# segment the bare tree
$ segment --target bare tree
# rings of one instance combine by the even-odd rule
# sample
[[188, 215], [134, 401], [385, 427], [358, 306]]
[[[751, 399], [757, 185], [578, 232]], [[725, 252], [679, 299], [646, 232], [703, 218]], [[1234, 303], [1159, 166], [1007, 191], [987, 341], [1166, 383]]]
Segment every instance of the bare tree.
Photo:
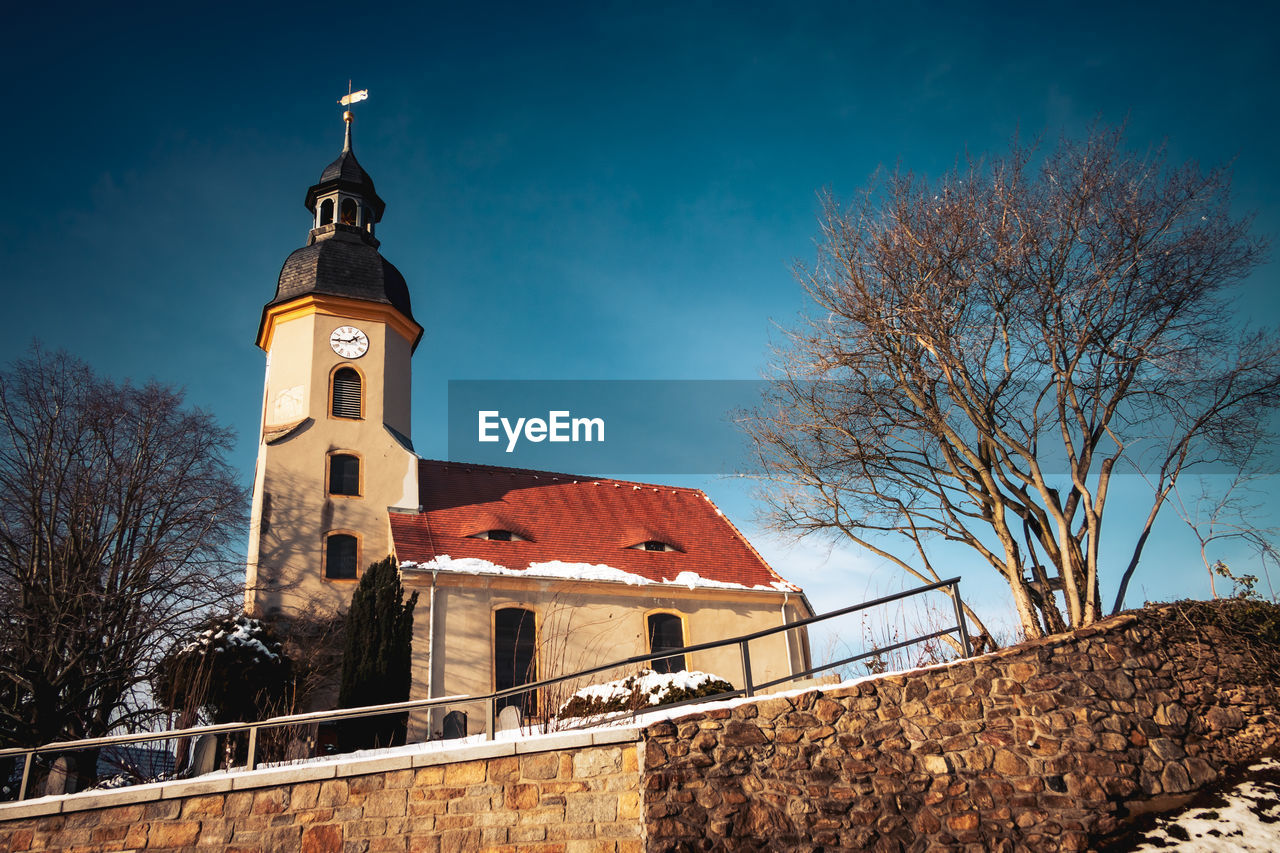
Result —
[[778, 381], [749, 429], [769, 480], [775, 522], [785, 530], [836, 532], [864, 546], [924, 581], [936, 580], [934, 545], [942, 541], [967, 546], [1007, 580], [1023, 627], [1030, 637], [1091, 623], [1101, 616], [1099, 551], [1112, 476], [1127, 464], [1150, 474], [1154, 495], [1121, 582], [1117, 611], [1157, 515], [1181, 474], [1207, 462], [1232, 466], [1256, 443], [1280, 390], [1280, 347], [1274, 334], [1239, 330], [1230, 290], [1262, 262], [1265, 247], [1229, 209], [1229, 174], [1170, 164], [1163, 149], [1141, 156], [1126, 151], [1120, 131], [1096, 130], [1084, 141], [1065, 140], [1045, 154], [1016, 144], [1005, 158], [967, 163], [934, 182], [908, 174], [894, 175], [845, 208], [826, 201], [817, 263], [797, 273], [817, 309], [778, 352]]
[[1220, 598], [1215, 577], [1234, 577], [1224, 560], [1219, 557], [1210, 558], [1210, 548], [1216, 550], [1229, 542], [1251, 551], [1262, 571], [1270, 597], [1275, 600], [1276, 592], [1270, 580], [1269, 563], [1280, 562], [1280, 552], [1273, 543], [1278, 532], [1276, 528], [1263, 526], [1257, 521], [1267, 503], [1268, 495], [1259, 487], [1263, 478], [1273, 478], [1276, 472], [1259, 465], [1242, 468], [1229, 477], [1201, 477], [1191, 480], [1195, 490], [1184, 488], [1186, 478], [1175, 487], [1168, 499], [1176, 514], [1187, 526], [1199, 545], [1199, 555], [1209, 579], [1210, 592], [1213, 598]]
[[225, 610], [231, 602], [243, 564], [238, 546], [246, 495], [224, 458], [233, 436], [206, 413], [183, 407], [181, 393], [154, 383], [141, 386], [112, 383], [67, 354], [37, 351], [0, 376], [0, 745], [29, 746], [60, 739], [100, 736], [117, 726], [133, 725], [149, 711], [135, 700], [172, 637], [186, 633], [212, 610]]

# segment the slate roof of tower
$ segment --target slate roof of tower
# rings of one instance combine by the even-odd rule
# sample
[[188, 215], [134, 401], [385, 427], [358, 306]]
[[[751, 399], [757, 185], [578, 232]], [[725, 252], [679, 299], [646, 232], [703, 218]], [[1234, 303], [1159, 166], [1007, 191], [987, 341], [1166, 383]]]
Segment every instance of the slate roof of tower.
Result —
[[319, 183], [323, 184], [330, 181], [339, 180], [347, 183], [366, 186], [371, 193], [375, 189], [372, 179], [359, 164], [352, 150], [344, 150], [336, 159], [323, 170]]
[[269, 305], [275, 305], [309, 293], [344, 296], [392, 305], [409, 319], [413, 319], [408, 287], [402, 274], [373, 247], [367, 243], [341, 239], [336, 235], [332, 239], [319, 240], [295, 251], [286, 259], [279, 276], [276, 295]]
[[[562, 563], [611, 567], [654, 583], [688, 583], [692, 575], [709, 582], [703, 586], [730, 585], [781, 591], [800, 591], [775, 572], [701, 490], [546, 472], [428, 460], [419, 460], [419, 513], [393, 512], [390, 520], [396, 555], [402, 563], [425, 564], [445, 555], [455, 561], [473, 557], [519, 573], [537, 564]], [[531, 541], [502, 541], [473, 538], [474, 534], [493, 529], [509, 530]], [[673, 552], [639, 550], [629, 547], [651, 540], [663, 541], [679, 549]], [[584, 570], [583, 579], [594, 577]]]

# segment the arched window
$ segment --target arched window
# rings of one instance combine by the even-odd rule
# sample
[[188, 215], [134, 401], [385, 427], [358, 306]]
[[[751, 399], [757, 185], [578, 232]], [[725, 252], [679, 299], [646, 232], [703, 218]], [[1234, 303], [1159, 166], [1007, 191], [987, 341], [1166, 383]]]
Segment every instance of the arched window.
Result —
[[332, 199], [326, 199], [321, 203], [319, 224], [322, 226], [332, 224], [334, 220], [334, 203]]
[[[494, 689], [499, 691], [529, 683], [537, 680], [536, 644], [536, 613], [524, 608], [512, 607], [496, 610], [494, 617]], [[517, 706], [526, 718], [536, 709], [536, 691], [518, 694], [499, 699], [497, 710], [513, 705]]]
[[334, 372], [332, 380], [331, 411], [332, 416], [344, 418], [362, 418], [362, 398], [361, 377], [358, 371], [349, 367], [342, 367]]
[[357, 575], [358, 555], [358, 541], [356, 537], [349, 534], [335, 533], [328, 536], [326, 540], [325, 571], [325, 577], [329, 579], [355, 579]]
[[354, 454], [335, 453], [329, 455], [329, 493], [333, 495], [354, 496], [360, 496], [360, 458]]
[[[683, 620], [678, 615], [667, 613], [655, 613], [648, 616], [648, 632], [650, 651], [654, 653], [684, 648]], [[687, 670], [685, 655], [674, 656], [652, 660], [650, 664], [654, 671], [660, 673], [672, 673]]]
[[341, 224], [353, 226], [357, 224], [357, 203], [351, 198], [342, 199], [340, 211], [340, 220]]

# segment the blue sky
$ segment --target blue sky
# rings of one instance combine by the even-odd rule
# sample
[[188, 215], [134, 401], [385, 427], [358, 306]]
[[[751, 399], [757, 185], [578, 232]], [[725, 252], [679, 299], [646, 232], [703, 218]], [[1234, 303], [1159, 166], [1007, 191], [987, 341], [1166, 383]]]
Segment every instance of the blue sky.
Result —
[[[781, 3], [617, 4], [97, 4], [11, 11], [2, 64], [8, 92], [0, 145], [6, 170], [0, 267], [9, 316], [0, 359], [9, 363], [35, 340], [68, 349], [108, 375], [175, 383], [241, 435], [235, 462], [250, 478], [264, 362], [252, 339], [284, 258], [307, 238], [303, 194], [341, 147], [340, 97], [349, 79], [372, 94], [358, 109], [355, 150], [389, 205], [379, 231], [383, 254], [404, 272], [426, 334], [415, 359], [414, 440], [424, 456], [444, 456], [446, 384], [451, 379], [753, 379], [766, 366], [768, 346], [804, 306], [789, 269], [812, 256], [820, 190], [849, 199], [882, 164], [938, 175], [967, 152], [1003, 151], [1013, 135], [1080, 133], [1094, 121], [1127, 122], [1133, 146], [1168, 143], [1174, 159], [1233, 164], [1239, 210], [1256, 212], [1259, 233], [1280, 234], [1276, 11], [1253, 4]], [[863, 556], [808, 544], [789, 548], [762, 534], [756, 539], [782, 572], [806, 585], [820, 610], [899, 583]], [[1203, 571], [1171, 524], [1130, 599], [1204, 593]], [[751, 491], [738, 482], [699, 481], [737, 522], [754, 531]], [[1264, 322], [1280, 316], [1274, 262], [1248, 283], [1248, 313]], [[1109, 533], [1121, 538], [1126, 519], [1117, 514]]]

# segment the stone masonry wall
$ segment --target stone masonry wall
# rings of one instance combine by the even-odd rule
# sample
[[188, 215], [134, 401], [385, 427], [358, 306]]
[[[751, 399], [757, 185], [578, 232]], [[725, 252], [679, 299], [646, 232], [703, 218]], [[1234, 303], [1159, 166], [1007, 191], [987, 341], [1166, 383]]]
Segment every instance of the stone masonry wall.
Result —
[[1115, 828], [1126, 815], [1164, 796], [1182, 794], [1211, 782], [1229, 765], [1254, 758], [1280, 740], [1278, 681], [1280, 654], [1252, 645], [1235, 632], [1192, 625], [1176, 606], [1121, 615], [1079, 632], [1024, 644], [984, 658], [787, 698], [772, 698], [654, 724], [644, 731], [646, 850], [770, 850], [860, 849], [1083, 850]]
[[[233, 777], [251, 789], [232, 788], [233, 779], [196, 780], [149, 792], [137, 788], [62, 798], [63, 812], [5, 821], [0, 811], [0, 851], [52, 850], [100, 853], [111, 851], [226, 851], [230, 853], [274, 853], [281, 850], [314, 853], [378, 853], [383, 850], [440, 853], [519, 850], [534, 853], [641, 853], [638, 744], [625, 742], [518, 754], [513, 743], [505, 744], [511, 754], [459, 761], [456, 756], [426, 756], [448, 762], [414, 767], [411, 759], [385, 760], [377, 771], [306, 781], [286, 781], [299, 770], [267, 771]], [[5, 807], [10, 814], [20, 808], [39, 810], [42, 800]], [[231, 790], [200, 792], [221, 786]]]
[[644, 728], [602, 729], [408, 755], [395, 755], [0, 804], [0, 851], [57, 850], [97, 853], [126, 850], [341, 853], [392, 851], [603, 853], [712, 850], [1084, 850], [1115, 829], [1129, 813], [1187, 794], [1280, 743], [1280, 649], [1250, 641], [1246, 633], [1194, 623], [1180, 606], [1170, 606], [1118, 616], [1085, 630], [1022, 645], [981, 658], [831, 689], [717, 707]]

